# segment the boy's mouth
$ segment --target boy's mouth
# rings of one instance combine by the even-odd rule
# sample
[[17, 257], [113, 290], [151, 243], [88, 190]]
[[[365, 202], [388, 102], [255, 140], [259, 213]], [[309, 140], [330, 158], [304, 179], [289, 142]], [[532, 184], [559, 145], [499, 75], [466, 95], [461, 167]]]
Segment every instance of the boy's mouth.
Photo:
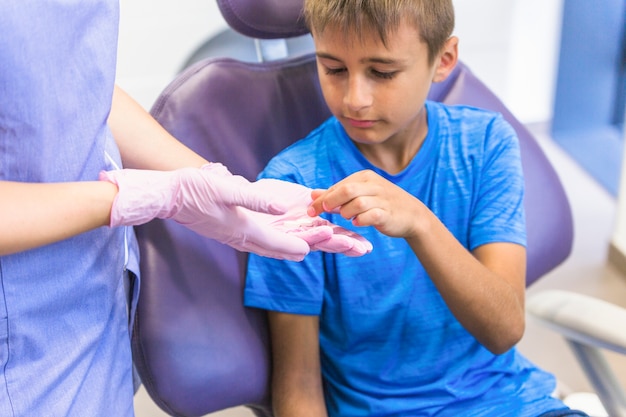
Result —
[[363, 120], [348, 118], [346, 118], [347, 122], [353, 127], [358, 128], [370, 128], [375, 124], [375, 120]]

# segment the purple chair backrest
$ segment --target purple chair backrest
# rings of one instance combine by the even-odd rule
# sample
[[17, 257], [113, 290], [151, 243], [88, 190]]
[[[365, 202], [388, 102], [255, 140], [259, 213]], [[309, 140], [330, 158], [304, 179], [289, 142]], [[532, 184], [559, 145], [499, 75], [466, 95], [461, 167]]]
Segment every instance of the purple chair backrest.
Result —
[[294, 37], [310, 33], [301, 15], [304, 0], [217, 0], [218, 7], [229, 26], [239, 33], [252, 38], [263, 39], [278, 39]]
[[[136, 228], [140, 244], [142, 284], [133, 337], [133, 348], [137, 369], [148, 392], [157, 405], [172, 416], [200, 416], [229, 407], [247, 405], [259, 416], [269, 416], [269, 387], [270, 365], [266, 317], [263, 311], [243, 308], [242, 297], [247, 255], [193, 233], [173, 222], [156, 220]], [[209, 160], [222, 162], [234, 173], [253, 179], [273, 155], [314, 128], [330, 115], [318, 85], [314, 55], [307, 55], [273, 62], [245, 63], [226, 58], [203, 60], [186, 69], [162, 92], [151, 113], [168, 131]], [[570, 208], [556, 173], [531, 135], [490, 91], [462, 63], [449, 79], [433, 86], [428, 98], [451, 104], [463, 103], [500, 111], [512, 124], [520, 137], [526, 180], [526, 203], [528, 230], [528, 285], [559, 264], [570, 254], [572, 239], [572, 222]], [[301, 4], [301, 0], [218, 0], [223, 13], [233, 28], [243, 32], [237, 25], [263, 13], [283, 21], [265, 20], [263, 25], [249, 29], [254, 36], [265, 37], [262, 32], [295, 20], [292, 7], [292, 17], [264, 12], [251, 6], [277, 7], [284, 12], [286, 4]], [[298, 21], [292, 35], [301, 35], [302, 23]]]

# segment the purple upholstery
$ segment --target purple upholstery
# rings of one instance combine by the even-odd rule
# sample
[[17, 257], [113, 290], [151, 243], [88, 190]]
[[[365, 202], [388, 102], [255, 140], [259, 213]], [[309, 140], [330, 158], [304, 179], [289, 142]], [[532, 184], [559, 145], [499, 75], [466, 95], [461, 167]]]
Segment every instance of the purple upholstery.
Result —
[[[247, 256], [219, 243], [203, 238], [172, 222], [156, 220], [137, 228], [141, 252], [142, 285], [133, 338], [133, 348], [137, 369], [150, 396], [165, 411], [174, 416], [200, 416], [225, 408], [246, 404], [260, 416], [269, 416], [269, 349], [265, 314], [261, 311], [242, 307], [242, 296]], [[318, 85], [314, 56], [306, 55], [274, 62], [246, 63], [227, 58], [203, 60], [188, 68], [171, 83], [154, 105], [152, 113], [165, 128], [189, 146], [210, 160], [222, 162], [234, 173], [253, 179], [273, 155], [292, 142], [303, 137], [329, 115]], [[528, 285], [563, 261], [570, 253], [572, 241], [572, 220], [568, 202], [555, 172], [531, 135], [490, 91], [460, 63], [450, 78], [443, 83], [434, 85], [429, 97], [437, 101], [470, 104], [500, 111], [513, 125], [520, 137], [527, 186], [526, 201], [528, 232]], [[284, 7], [292, 2], [285, 0], [253, 0], [244, 7], [234, 0], [217, 0], [233, 28], [260, 13], [251, 5], [267, 3]], [[252, 35], [282, 23], [274, 23], [275, 14], [264, 22], [263, 29], [250, 29]]]
[[308, 30], [301, 16], [303, 0], [217, 0], [218, 7], [229, 26], [238, 32], [251, 38], [270, 39], [288, 38], [307, 34]]

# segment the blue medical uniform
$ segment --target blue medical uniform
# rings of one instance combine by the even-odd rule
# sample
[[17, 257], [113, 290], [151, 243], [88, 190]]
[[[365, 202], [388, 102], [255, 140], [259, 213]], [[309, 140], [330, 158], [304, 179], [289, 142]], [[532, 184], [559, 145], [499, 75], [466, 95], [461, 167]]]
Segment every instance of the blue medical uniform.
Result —
[[[514, 348], [501, 355], [494, 355], [480, 344], [453, 315], [418, 259], [405, 240], [385, 236], [372, 227], [357, 228], [373, 245], [373, 253], [357, 258], [319, 252], [310, 253], [302, 262], [279, 261], [250, 255], [244, 302], [247, 306], [304, 315], [319, 315], [321, 361], [327, 409], [330, 416], [483, 417], [534, 417], [548, 410], [565, 408], [561, 402], [551, 397], [556, 384], [553, 376], [536, 367]], [[300, 183], [312, 188], [327, 188], [354, 172], [366, 169], [374, 171], [421, 200], [439, 218], [462, 245], [469, 250], [495, 241], [526, 245], [523, 197], [524, 184], [517, 138], [512, 128], [498, 114], [464, 106], [451, 107], [427, 101], [428, 133], [419, 152], [402, 172], [391, 175], [372, 165], [354, 145], [337, 119], [331, 118], [303, 140], [286, 149], [269, 163], [262, 175]], [[324, 214], [332, 222], [348, 228], [354, 227], [338, 214]]]
[[[129, 417], [133, 415], [133, 390], [129, 322], [124, 281], [125, 268], [137, 271], [136, 245], [131, 229], [102, 227], [90, 232], [47, 246], [0, 258], [0, 417], [80, 416]], [[0, 181], [40, 182], [95, 181], [99, 172], [121, 166], [120, 156], [107, 124], [114, 86], [119, 15], [119, 0], [2, 0], [0, 6]]]

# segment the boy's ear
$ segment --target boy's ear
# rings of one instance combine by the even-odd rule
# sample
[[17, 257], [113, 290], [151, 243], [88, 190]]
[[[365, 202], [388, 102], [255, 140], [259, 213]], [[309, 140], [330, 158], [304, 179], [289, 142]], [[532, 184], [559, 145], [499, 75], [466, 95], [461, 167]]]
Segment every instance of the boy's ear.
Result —
[[446, 42], [442, 50], [439, 54], [436, 60], [436, 66], [433, 78], [433, 82], [440, 82], [445, 80], [457, 64], [458, 58], [458, 38], [455, 36], [451, 36]]

